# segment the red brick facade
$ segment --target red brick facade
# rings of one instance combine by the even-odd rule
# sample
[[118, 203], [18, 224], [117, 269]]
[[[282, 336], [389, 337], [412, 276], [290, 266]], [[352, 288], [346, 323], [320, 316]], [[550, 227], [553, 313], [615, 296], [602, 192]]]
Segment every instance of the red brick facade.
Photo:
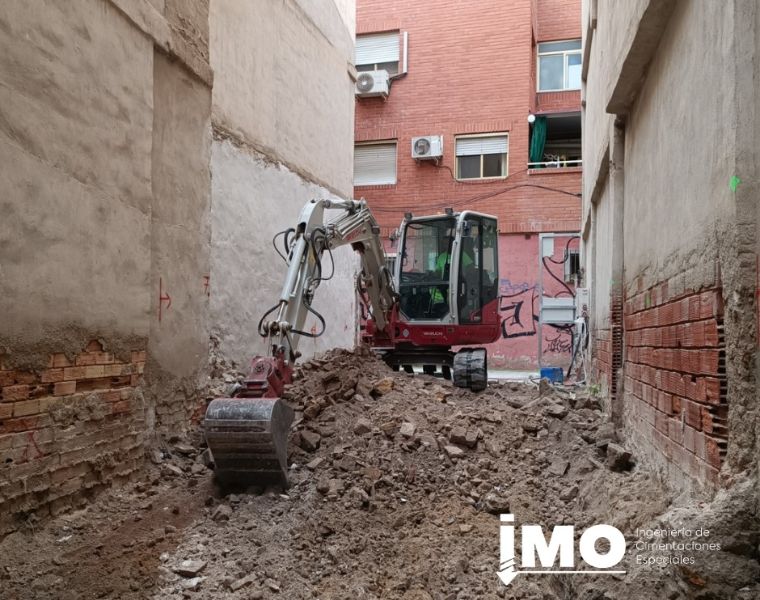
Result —
[[[365, 197], [377, 212], [385, 235], [400, 222], [404, 212], [412, 208], [418, 214], [438, 210], [442, 203], [484, 211], [497, 215], [502, 232], [575, 231], [580, 225], [580, 199], [545, 189], [525, 186], [534, 184], [580, 193], [580, 169], [527, 174], [530, 112], [567, 112], [580, 110], [580, 91], [536, 94], [536, 41], [580, 38], [580, 1], [518, 0], [497, 4], [483, 0], [463, 3], [456, 0], [443, 0], [432, 5], [399, 1], [358, 0], [357, 5], [357, 32], [361, 34], [395, 29], [408, 33], [408, 74], [394, 81], [387, 100], [372, 98], [357, 100], [355, 135], [357, 141], [398, 140], [397, 184], [388, 186], [364, 186], [355, 188], [356, 197]], [[451, 176], [455, 169], [455, 136], [462, 134], [504, 132], [509, 134], [508, 178], [481, 182], [459, 182]], [[444, 157], [440, 166], [411, 159], [411, 138], [422, 135], [444, 135]]]
[[635, 430], [671, 462], [692, 478], [704, 482], [717, 483], [718, 473], [726, 453], [728, 404], [726, 393], [725, 344], [723, 333], [723, 308], [721, 290], [717, 288], [670, 297], [666, 282], [628, 298], [625, 304], [625, 403]]
[[51, 355], [46, 369], [39, 372], [10, 369], [0, 362], [0, 455], [4, 456], [0, 469], [0, 535], [14, 528], [19, 517], [33, 512], [39, 516], [47, 512], [57, 513], [81, 502], [96, 489], [129, 477], [141, 464], [144, 453], [144, 407], [138, 388], [145, 365], [145, 351], [133, 351], [123, 361], [103, 349], [98, 341], [92, 341], [85, 350], [70, 360], [63, 354]]
[[[536, 93], [537, 41], [580, 39], [580, 0], [511, 0], [507, 2], [442, 0], [435, 3], [412, 3], [401, 0], [357, 0], [357, 34], [399, 30], [408, 34], [408, 73], [393, 81], [388, 99], [370, 98], [356, 100], [355, 140], [359, 142], [390, 140], [397, 141], [396, 184], [355, 187], [354, 196], [366, 198], [377, 216], [384, 238], [397, 228], [407, 210], [417, 215], [441, 213], [444, 207], [479, 210], [497, 216], [500, 233], [515, 237], [509, 241], [502, 238], [502, 248], [523, 246], [525, 234], [552, 232], [578, 232], [580, 225], [581, 168], [529, 169], [529, 114], [580, 112], [580, 91]], [[509, 145], [506, 179], [456, 181], [456, 136], [479, 133], [507, 133]], [[503, 256], [500, 263], [500, 288], [523, 291], [537, 289], [539, 236], [532, 235], [530, 253], [521, 252], [519, 260], [530, 266], [529, 274], [516, 257]], [[503, 339], [489, 353], [493, 363], [508, 368], [536, 367], [538, 344], [531, 341], [527, 353], [516, 346], [527, 342], [515, 339]], [[425, 161], [415, 162], [411, 155], [411, 138], [425, 135], [443, 135], [444, 149], [440, 164]]]

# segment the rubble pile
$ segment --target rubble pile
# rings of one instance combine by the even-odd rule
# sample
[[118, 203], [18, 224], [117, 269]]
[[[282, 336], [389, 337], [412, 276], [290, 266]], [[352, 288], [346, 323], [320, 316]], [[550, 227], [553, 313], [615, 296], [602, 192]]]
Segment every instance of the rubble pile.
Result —
[[[737, 484], [708, 504], [687, 498], [675, 503], [615, 432], [594, 396], [582, 389], [500, 382], [479, 393], [453, 387], [449, 382], [429, 376], [395, 373], [368, 351], [340, 351], [304, 363], [283, 397], [296, 411], [289, 446], [289, 488], [220, 489], [213, 482], [213, 457], [204, 446], [202, 434], [164, 440], [149, 454], [143, 479], [130, 488], [111, 491], [85, 509], [29, 528], [0, 541], [0, 596], [11, 598], [52, 598], [360, 600], [574, 599], [599, 600], [666, 598], [736, 598], [743, 600], [760, 597], [759, 538], [752, 481]], [[603, 522], [623, 531], [628, 548], [620, 567], [626, 574], [578, 577], [566, 575], [520, 575], [507, 587], [498, 580], [500, 514], [513, 513], [515, 525], [540, 524], [548, 534], [555, 525], [574, 525], [576, 542], [586, 528]], [[636, 564], [636, 529], [689, 526], [693, 529], [711, 524], [722, 551], [700, 556], [696, 565]], [[218, 365], [216, 376], [219, 390], [241, 378], [233, 366]], [[650, 552], [650, 558], [667, 558], [667, 552]], [[518, 561], [522, 547], [518, 535], [515, 548]]]
[[[486, 392], [472, 393], [430, 376], [394, 373], [380, 360], [367, 352], [335, 351], [304, 364], [284, 396], [297, 412], [290, 442], [290, 487], [286, 490], [251, 489], [219, 499], [174, 556], [166, 560], [160, 598], [188, 595], [188, 586], [212, 598], [362, 598], [449, 599], [507, 597], [518, 590], [521, 598], [550, 598], [546, 580], [516, 582], [515, 591], [500, 586], [496, 577], [499, 555], [498, 514], [512, 512], [523, 523], [592, 525], [596, 515], [587, 509], [613, 490], [645, 488], [649, 498], [654, 484], [640, 485], [643, 476], [634, 472], [630, 454], [616, 447], [615, 429], [607, 423], [597, 401], [585, 393], [563, 392], [515, 383], [492, 384]], [[201, 560], [208, 564], [199, 577], [186, 578], [176, 572], [178, 561]], [[643, 521], [665, 506], [649, 501], [621, 514]]]

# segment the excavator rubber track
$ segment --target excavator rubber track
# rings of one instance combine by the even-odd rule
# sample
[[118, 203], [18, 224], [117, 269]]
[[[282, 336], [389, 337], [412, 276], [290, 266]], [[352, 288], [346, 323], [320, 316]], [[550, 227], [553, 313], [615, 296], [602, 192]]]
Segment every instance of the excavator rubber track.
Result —
[[214, 460], [217, 479], [224, 485], [245, 486], [262, 483], [280, 483], [287, 486], [287, 450], [288, 434], [294, 415], [293, 410], [278, 398], [223, 397], [213, 400], [208, 406], [204, 421], [205, 438]]
[[453, 382], [455, 386], [463, 388], [468, 388], [473, 391], [481, 391], [486, 389], [488, 381], [487, 376], [487, 353], [485, 348], [463, 348], [455, 355], [453, 363]]

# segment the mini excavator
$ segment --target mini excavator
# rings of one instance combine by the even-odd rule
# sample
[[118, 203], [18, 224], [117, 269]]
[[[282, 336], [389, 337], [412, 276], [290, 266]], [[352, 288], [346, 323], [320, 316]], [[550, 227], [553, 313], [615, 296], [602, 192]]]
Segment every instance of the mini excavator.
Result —
[[[479, 391], [487, 386], [487, 357], [485, 348], [470, 346], [494, 342], [500, 335], [498, 304], [498, 236], [496, 218], [469, 210], [457, 212], [447, 208], [444, 214], [417, 217], [407, 212], [399, 228], [399, 251], [392, 266], [382, 246], [379, 226], [365, 201], [312, 200], [302, 209], [296, 226], [279, 234], [288, 268], [278, 303], [267, 311], [258, 324], [259, 334], [269, 340], [270, 355], [253, 357], [248, 377], [225, 398], [216, 398], [208, 405], [204, 420], [205, 436], [215, 462], [217, 478], [224, 484], [248, 484], [275, 479], [287, 484], [287, 439], [294, 412], [281, 398], [285, 386], [292, 381], [300, 339], [321, 334], [326, 322], [312, 305], [318, 286], [331, 278], [323, 273], [323, 258], [332, 259], [335, 248], [349, 244], [361, 257], [361, 269], [355, 281], [362, 311], [361, 341], [378, 353], [393, 369], [413, 372], [414, 365], [421, 365], [423, 372], [453, 380], [454, 385]], [[310, 314], [319, 322], [321, 332], [305, 331], [305, 321]], [[326, 223], [324, 213], [329, 208], [338, 214]]]

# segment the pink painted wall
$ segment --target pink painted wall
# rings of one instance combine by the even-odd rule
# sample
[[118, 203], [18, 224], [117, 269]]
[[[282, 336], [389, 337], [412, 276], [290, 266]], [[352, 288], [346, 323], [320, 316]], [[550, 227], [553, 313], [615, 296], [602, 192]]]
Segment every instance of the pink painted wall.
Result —
[[[500, 309], [502, 313], [502, 339], [488, 346], [489, 366], [496, 369], [538, 369], [539, 309], [539, 291], [542, 285], [545, 296], [569, 296], [570, 292], [565, 286], [550, 276], [549, 271], [563, 281], [564, 265], [554, 263], [547, 259], [544, 267], [539, 267], [539, 234], [501, 234], [499, 241], [500, 283]], [[542, 366], [560, 366], [566, 369], [569, 364], [572, 339], [569, 333], [544, 324], [541, 334], [543, 351]], [[553, 260], [562, 262], [570, 236], [555, 238]], [[570, 240], [569, 249], [578, 250], [579, 238]]]

